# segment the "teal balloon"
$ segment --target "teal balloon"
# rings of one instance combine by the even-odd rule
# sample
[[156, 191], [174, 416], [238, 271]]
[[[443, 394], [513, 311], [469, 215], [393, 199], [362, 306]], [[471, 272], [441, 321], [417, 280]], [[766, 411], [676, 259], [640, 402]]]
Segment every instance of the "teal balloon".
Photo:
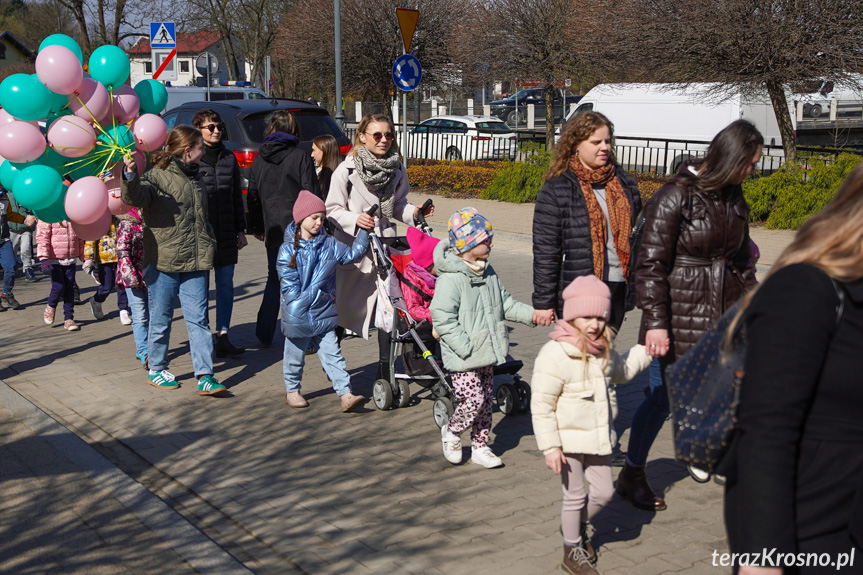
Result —
[[64, 206], [66, 191], [69, 187], [64, 184], [59, 198], [51, 205], [45, 208], [38, 210], [34, 210], [35, 215], [41, 220], [48, 223], [57, 223], [68, 219]]
[[103, 45], [96, 49], [89, 58], [89, 73], [92, 78], [100, 82], [107, 88], [116, 88], [125, 83], [129, 76], [130, 72], [130, 60], [124, 51], [119, 47], [112, 45]]
[[21, 171], [15, 179], [15, 197], [19, 204], [34, 211], [47, 208], [53, 205], [61, 195], [63, 191], [63, 185], [62, 178], [56, 169], [41, 165], [33, 165]]
[[135, 141], [134, 136], [128, 126], [124, 125], [112, 125], [106, 129], [106, 134], [100, 134], [98, 140], [104, 143], [112, 143], [117, 146], [121, 147], [130, 151], [134, 146]]
[[134, 90], [138, 95], [140, 103], [140, 113], [160, 114], [166, 107], [168, 100], [168, 92], [163, 84], [155, 80], [149, 79], [139, 82], [134, 86]]
[[[74, 180], [89, 176], [98, 176], [106, 162], [105, 150], [104, 145], [97, 144], [95, 149], [81, 158], [67, 159], [67, 164], [62, 171]], [[109, 167], [113, 164], [109, 163]]]
[[0, 166], [0, 184], [8, 191], [14, 191], [13, 188], [14, 182], [20, 172], [20, 171], [15, 164], [8, 160], [4, 160]]
[[39, 46], [39, 52], [47, 46], [56, 45], [63, 46], [72, 51], [77, 57], [82, 65], [84, 63], [82, 50], [76, 41], [69, 36], [62, 34], [54, 34], [45, 38]]
[[50, 127], [56, 120], [67, 115], [71, 115], [72, 113], [71, 109], [66, 108], [56, 112], [52, 112], [47, 115], [46, 120], [46, 127]]
[[49, 90], [37, 79], [27, 74], [18, 73], [9, 76], [0, 83], [0, 105], [10, 114], [18, 119], [28, 121], [38, 120], [47, 116], [50, 111], [51, 101]]
[[[50, 90], [48, 90], [50, 101], [50, 113], [56, 113], [68, 105], [68, 96], [56, 93]], [[33, 78], [40, 82], [38, 76], [36, 73], [29, 75]], [[48, 122], [47, 126], [51, 126]]]

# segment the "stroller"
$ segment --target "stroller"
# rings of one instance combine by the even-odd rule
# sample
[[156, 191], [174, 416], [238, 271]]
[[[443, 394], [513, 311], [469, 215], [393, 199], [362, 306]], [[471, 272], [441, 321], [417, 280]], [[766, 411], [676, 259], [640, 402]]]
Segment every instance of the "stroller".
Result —
[[[376, 407], [381, 410], [408, 406], [411, 397], [410, 381], [430, 390], [434, 397], [433, 416], [438, 427], [443, 427], [453, 414], [457, 402], [450, 375], [444, 371], [436, 351], [437, 343], [432, 336], [431, 324], [425, 320], [418, 322], [411, 317], [406, 306], [400, 283], [405, 282], [404, 271], [410, 260], [410, 248], [404, 237], [383, 238], [371, 233], [370, 240], [373, 261], [377, 275], [379, 328], [389, 329], [392, 334], [389, 356], [389, 380], [379, 379], [374, 382], [372, 398]], [[495, 400], [504, 415], [527, 412], [530, 404], [530, 387], [518, 374], [524, 362], [514, 360], [494, 367], [494, 374], [511, 376], [512, 383], [502, 383], [496, 389]], [[433, 200], [427, 200], [420, 210], [418, 229], [430, 235], [432, 231], [422, 214], [431, 204]], [[401, 356], [404, 372], [396, 372], [396, 360]]]

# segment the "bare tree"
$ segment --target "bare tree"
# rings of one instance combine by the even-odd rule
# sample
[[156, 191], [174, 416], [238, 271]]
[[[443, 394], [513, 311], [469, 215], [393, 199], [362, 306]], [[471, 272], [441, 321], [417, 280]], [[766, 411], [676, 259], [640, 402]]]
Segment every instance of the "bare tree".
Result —
[[[402, 40], [395, 12], [396, 8], [413, 8], [420, 12], [411, 52], [421, 61], [423, 69], [422, 86], [435, 86], [445, 80], [447, 65], [453, 62], [450, 46], [454, 29], [453, 23], [463, 17], [465, 3], [460, 0], [342, 0], [342, 73], [346, 92], [364, 100], [385, 99], [395, 90], [391, 74], [393, 63], [403, 52]], [[309, 88], [313, 86], [323, 92], [332, 93], [334, 88], [334, 31], [332, 3], [313, 0], [299, 0], [284, 16], [275, 52], [279, 62], [296, 80], [295, 87]]]
[[582, 15], [581, 24], [584, 29], [602, 32], [603, 41], [585, 47], [610, 70], [622, 66], [638, 71], [636, 79], [684, 83], [718, 82], [713, 90], [717, 96], [741, 91], [754, 95], [767, 93], [773, 106], [782, 137], [786, 160], [797, 161], [797, 151], [786, 91], [795, 84], [820, 78], [846, 81], [863, 89], [854, 73], [863, 70], [863, 11], [858, 0], [651, 0], [596, 0], [595, 9]]
[[470, 26], [462, 26], [457, 37], [457, 51], [464, 66], [489, 79], [512, 78], [534, 78], [542, 80], [546, 96], [546, 136], [549, 147], [554, 145], [554, 83], [578, 70], [581, 65], [576, 49], [575, 34], [578, 29], [576, 18], [578, 11], [574, 0], [486, 0], [473, 4], [470, 9], [474, 20]]
[[55, 33], [63, 33], [74, 37], [78, 32], [67, 9], [56, 0], [44, 0], [29, 3], [19, 2], [11, 2], [5, 6], [0, 17], [0, 28], [10, 32], [29, 49], [35, 53], [44, 38]]

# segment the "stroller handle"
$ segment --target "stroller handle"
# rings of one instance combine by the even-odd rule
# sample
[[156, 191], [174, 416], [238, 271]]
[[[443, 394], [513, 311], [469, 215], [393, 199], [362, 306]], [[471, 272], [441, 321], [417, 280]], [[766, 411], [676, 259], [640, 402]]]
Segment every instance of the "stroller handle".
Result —
[[430, 233], [432, 229], [428, 224], [425, 217], [424, 213], [428, 208], [433, 206], [433, 200], [430, 198], [428, 198], [421, 207], [416, 218], [417, 223], [419, 228], [426, 233]]

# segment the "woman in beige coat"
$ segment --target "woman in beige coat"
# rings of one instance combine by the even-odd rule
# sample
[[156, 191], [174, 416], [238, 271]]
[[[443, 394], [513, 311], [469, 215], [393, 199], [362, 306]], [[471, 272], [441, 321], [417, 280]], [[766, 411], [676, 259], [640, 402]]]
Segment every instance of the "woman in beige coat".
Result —
[[[617, 412], [616, 397], [610, 384], [627, 382], [651, 363], [643, 345], [635, 346], [624, 360], [613, 349], [607, 325], [611, 310], [611, 292], [608, 286], [594, 275], [577, 277], [563, 292], [563, 313], [549, 337], [553, 340], [544, 345], [536, 358], [532, 380], [531, 414], [536, 442], [545, 457], [547, 467], [561, 476], [563, 491], [561, 518], [564, 543], [563, 569], [575, 575], [596, 574], [593, 565], [597, 556], [585, 534], [588, 521], [611, 500], [614, 490], [611, 468], [611, 452], [615, 441], [612, 423]], [[584, 489], [589, 484], [589, 495]]]
[[[378, 205], [374, 230], [380, 237], [394, 237], [396, 233], [395, 219], [412, 226], [421, 209], [407, 202], [409, 186], [406, 170], [399, 158], [399, 151], [394, 139], [394, 128], [388, 117], [381, 115], [366, 115], [361, 121], [357, 129], [351, 154], [334, 171], [326, 200], [327, 216], [335, 224], [334, 237], [351, 246], [359, 227], [364, 227], [367, 219], [370, 226], [372, 218], [365, 212], [374, 205]], [[370, 328], [373, 324], [377, 297], [375, 275], [370, 253], [357, 263], [339, 267], [336, 280], [336, 292], [339, 326], [360, 334], [368, 340]], [[390, 334], [381, 329], [378, 333], [380, 359], [379, 378], [389, 379], [388, 368]], [[432, 206], [425, 215], [430, 216], [434, 210]]]

